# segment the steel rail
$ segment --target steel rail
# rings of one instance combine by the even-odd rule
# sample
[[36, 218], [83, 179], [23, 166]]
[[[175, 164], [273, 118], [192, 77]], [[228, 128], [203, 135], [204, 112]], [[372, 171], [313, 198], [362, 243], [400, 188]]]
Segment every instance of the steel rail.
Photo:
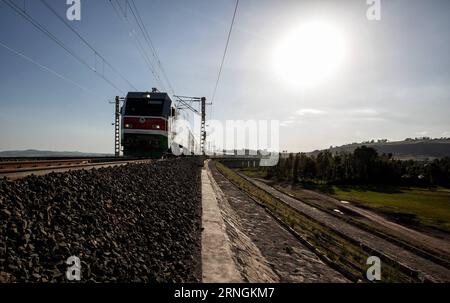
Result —
[[[136, 164], [151, 163], [155, 161], [154, 159], [124, 160], [111, 161], [95, 162], [91, 162], [86, 159], [79, 160], [61, 160], [39, 161], [19, 161], [15, 163], [16, 165], [20, 163], [29, 163], [26, 165], [38, 165], [35, 163], [46, 164], [47, 166], [36, 166], [20, 167], [0, 169], [0, 178], [5, 178], [11, 180], [16, 180], [32, 175], [44, 175], [53, 172], [64, 172], [73, 170], [88, 169], [119, 166], [135, 163]], [[51, 162], [53, 165], [48, 166]], [[13, 165], [10, 161], [9, 164]], [[0, 167], [2, 165], [0, 161]], [[92, 159], [95, 160], [99, 159]]]

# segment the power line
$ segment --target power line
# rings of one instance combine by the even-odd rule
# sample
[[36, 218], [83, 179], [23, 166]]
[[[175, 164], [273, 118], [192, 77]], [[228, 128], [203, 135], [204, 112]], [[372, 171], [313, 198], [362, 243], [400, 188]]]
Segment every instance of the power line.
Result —
[[[214, 103], [215, 98], [217, 90], [221, 76], [222, 71], [227, 52], [230, 40], [233, 27], [239, 3], [239, 0], [236, 0], [236, 3], [231, 23], [229, 30], [225, 47], [220, 66], [217, 79], [213, 93], [211, 101], [211, 103]], [[211, 107], [211, 116], [212, 114], [212, 105]]]
[[126, 6], [124, 11], [117, 0], [116, 2], [118, 7], [117, 9], [112, 0], [107, 0], [111, 5], [125, 27], [129, 27], [128, 28], [129, 35], [133, 37], [135, 46], [137, 47], [139, 53], [143, 59], [156, 81], [163, 89], [163, 85], [159, 76], [156, 71], [155, 67], [154, 67], [152, 62], [141, 43], [141, 42], [135, 35], [135, 31], [133, 26], [127, 17], [126, 12]]
[[136, 6], [134, 0], [131, 0], [133, 7], [130, 6], [129, 1], [127, 1], [129, 7], [143, 35], [153, 54], [153, 56], [156, 61], [158, 66], [172, 93], [173, 94], [175, 93], [172, 85], [162, 64], [155, 47], [150, 36], [149, 32], [146, 27]]
[[125, 26], [128, 26], [130, 36], [133, 36], [135, 44], [141, 56], [158, 84], [165, 90], [165, 87], [162, 82], [157, 70], [148, 55], [141, 43], [141, 42], [135, 35], [135, 30], [133, 26], [127, 17], [125, 11], [120, 12], [121, 8], [120, 3], [116, 0], [116, 3], [119, 8], [118, 9], [112, 0], [107, 0], [109, 2], [120, 19]]
[[81, 41], [93, 51], [96, 56], [97, 56], [118, 75], [126, 82], [128, 83], [130, 87], [137, 91], [137, 88], [126, 78], [107, 60], [84, 38], [63, 18], [45, 1], [47, 0], [41, 0], [41, 1], [48, 9], [74, 33], [78, 36]]
[[[162, 81], [159, 75], [158, 69], [160, 71], [168, 87], [172, 94], [175, 94], [173, 87], [162, 64], [148, 30], [143, 21], [143, 20], [135, 3], [134, 0], [126, 0], [125, 7], [122, 9], [118, 0], [116, 0], [117, 5], [122, 12], [123, 17], [125, 17], [126, 21], [131, 29], [134, 31], [134, 28], [128, 20], [127, 15], [127, 9], [128, 7], [140, 31], [152, 54], [153, 60], [150, 59], [140, 41], [138, 40], [143, 52], [145, 53], [147, 60], [151, 62], [152, 69], [153, 69], [158, 81]], [[109, 1], [113, 4], [111, 0]]]
[[75, 53], [70, 49], [61, 41], [31, 16], [27, 12], [23, 11], [16, 5], [11, 1], [5, 0], [1, 0], [22, 17], [47, 36], [61, 47], [78, 61], [94, 72], [106, 82], [121, 93], [125, 93], [121, 89], [116, 86], [113, 82], [103, 75], [101, 75], [94, 69], [84, 60]]
[[15, 54], [32, 63], [53, 74], [62, 79], [75, 85], [80, 88], [86, 92], [93, 94], [93, 91], [85, 87], [71, 79], [42, 64], [33, 59], [14, 49], [8, 46], [1, 42], [0, 41], [0, 46], [1, 46]]

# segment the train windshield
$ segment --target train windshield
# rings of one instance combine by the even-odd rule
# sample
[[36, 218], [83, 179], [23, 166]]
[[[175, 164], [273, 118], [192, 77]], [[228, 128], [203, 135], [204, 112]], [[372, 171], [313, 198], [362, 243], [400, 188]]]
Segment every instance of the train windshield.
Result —
[[126, 103], [125, 115], [140, 116], [158, 116], [162, 115], [164, 101], [162, 100], [135, 99], [128, 99]]

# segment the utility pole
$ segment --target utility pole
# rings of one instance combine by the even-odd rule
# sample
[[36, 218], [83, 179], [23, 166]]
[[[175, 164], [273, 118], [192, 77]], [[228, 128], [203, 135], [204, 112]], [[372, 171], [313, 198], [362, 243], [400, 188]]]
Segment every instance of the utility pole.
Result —
[[200, 142], [202, 154], [205, 155], [205, 150], [206, 132], [206, 126], [205, 128], [206, 122], [206, 99], [207, 98], [203, 97], [201, 99], [201, 142]]
[[[200, 141], [200, 145], [202, 154], [205, 155], [206, 128], [206, 105], [210, 105], [213, 103], [206, 103], [206, 98], [182, 96], [174, 95], [178, 104], [177, 109], [188, 109], [197, 114], [201, 116], [201, 120]], [[200, 112], [195, 108], [191, 105], [195, 102], [200, 102]]]
[[115, 125], [114, 123], [115, 129], [115, 157], [119, 157], [120, 155], [120, 97], [118, 96], [116, 96], [115, 101]]

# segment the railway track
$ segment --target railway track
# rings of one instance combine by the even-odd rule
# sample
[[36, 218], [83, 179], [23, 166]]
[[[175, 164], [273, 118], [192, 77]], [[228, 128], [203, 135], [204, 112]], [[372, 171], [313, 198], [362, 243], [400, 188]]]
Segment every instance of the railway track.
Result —
[[219, 171], [211, 162], [209, 168], [210, 179], [212, 179], [212, 186], [216, 194], [221, 215], [225, 223], [225, 230], [232, 253], [233, 260], [244, 281], [251, 282], [287, 282], [296, 283], [329, 282], [338, 283], [358, 280], [353, 276], [349, 276], [344, 273], [334, 264], [325, 260], [313, 249], [293, 233], [261, 204], [243, 191]]
[[10, 160], [6, 161], [0, 161], [0, 178], [6, 178], [10, 180], [16, 180], [31, 175], [44, 175], [53, 172], [62, 172], [71, 170], [88, 169], [125, 165], [131, 163], [150, 163], [155, 160], [149, 159], [123, 158], [110, 158], [96, 157], [94, 158], [76, 158], [72, 159], [68, 158], [56, 159], [39, 159], [27, 160], [19, 159], [15, 161]]
[[[331, 259], [336, 257], [347, 264], [350, 270], [357, 262], [346, 262], [341, 254], [347, 251], [345, 245], [352, 245], [361, 252], [355, 257], [361, 257], [365, 255], [377, 255], [391, 265], [394, 270], [401, 274], [405, 274], [413, 279], [412, 281], [450, 281], [450, 271], [445, 267], [415, 253], [378, 236], [374, 233], [359, 228], [332, 215], [285, 194], [263, 183], [245, 176], [236, 174], [237, 177], [248, 183], [244, 187], [234, 178], [230, 181], [257, 202], [265, 207], [291, 230], [301, 236], [304, 232], [303, 240], [310, 242], [310, 247], [323, 246], [315, 251], [332, 257], [328, 262], [335, 262]], [[327, 250], [333, 245], [337, 247], [342, 246], [341, 250], [330, 254]], [[261, 195], [269, 198], [273, 204], [260, 201]], [[299, 222], [291, 219], [297, 215], [301, 218]], [[251, 194], [252, 190], [260, 191], [258, 195]], [[310, 231], [304, 231], [309, 225], [313, 225]], [[335, 243], [330, 243], [335, 239], [339, 240]], [[332, 237], [327, 237], [330, 232]], [[279, 209], [283, 210], [277, 213]]]
[[[450, 269], [450, 258], [447, 241], [431, 237], [393, 222], [380, 218], [375, 214], [375, 218], [380, 220], [375, 222], [372, 218], [373, 214], [362, 209], [334, 201], [335, 203], [331, 205], [322, 199], [318, 200], [310, 200], [303, 198], [299, 198], [293, 194], [270, 184], [265, 183], [275, 190], [301, 202], [307, 204], [342, 220], [364, 230], [404, 248], [420, 256], [430, 260], [449, 269]], [[406, 231], [402, 234], [393, 228], [397, 228], [401, 231]], [[238, 173], [242, 177], [246, 178], [242, 173]], [[328, 201], [332, 198], [326, 197]], [[430, 244], [429, 240], [435, 242]], [[256, 179], [259, 181], [264, 182], [263, 180]], [[360, 220], [365, 218], [365, 221]]]
[[247, 177], [243, 177], [248, 181], [274, 196], [287, 205], [306, 214], [313, 219], [345, 237], [350, 241], [354, 242], [363, 247], [365, 251], [384, 256], [391, 262], [400, 264], [403, 271], [412, 273], [415, 275], [421, 276], [430, 281], [449, 281], [450, 277], [448, 268], [429, 260], [425, 257], [422, 257], [409, 249], [406, 250], [389, 240], [382, 238], [372, 231], [362, 229], [343, 220], [311, 206], [299, 200], [289, 196], [267, 185]]

